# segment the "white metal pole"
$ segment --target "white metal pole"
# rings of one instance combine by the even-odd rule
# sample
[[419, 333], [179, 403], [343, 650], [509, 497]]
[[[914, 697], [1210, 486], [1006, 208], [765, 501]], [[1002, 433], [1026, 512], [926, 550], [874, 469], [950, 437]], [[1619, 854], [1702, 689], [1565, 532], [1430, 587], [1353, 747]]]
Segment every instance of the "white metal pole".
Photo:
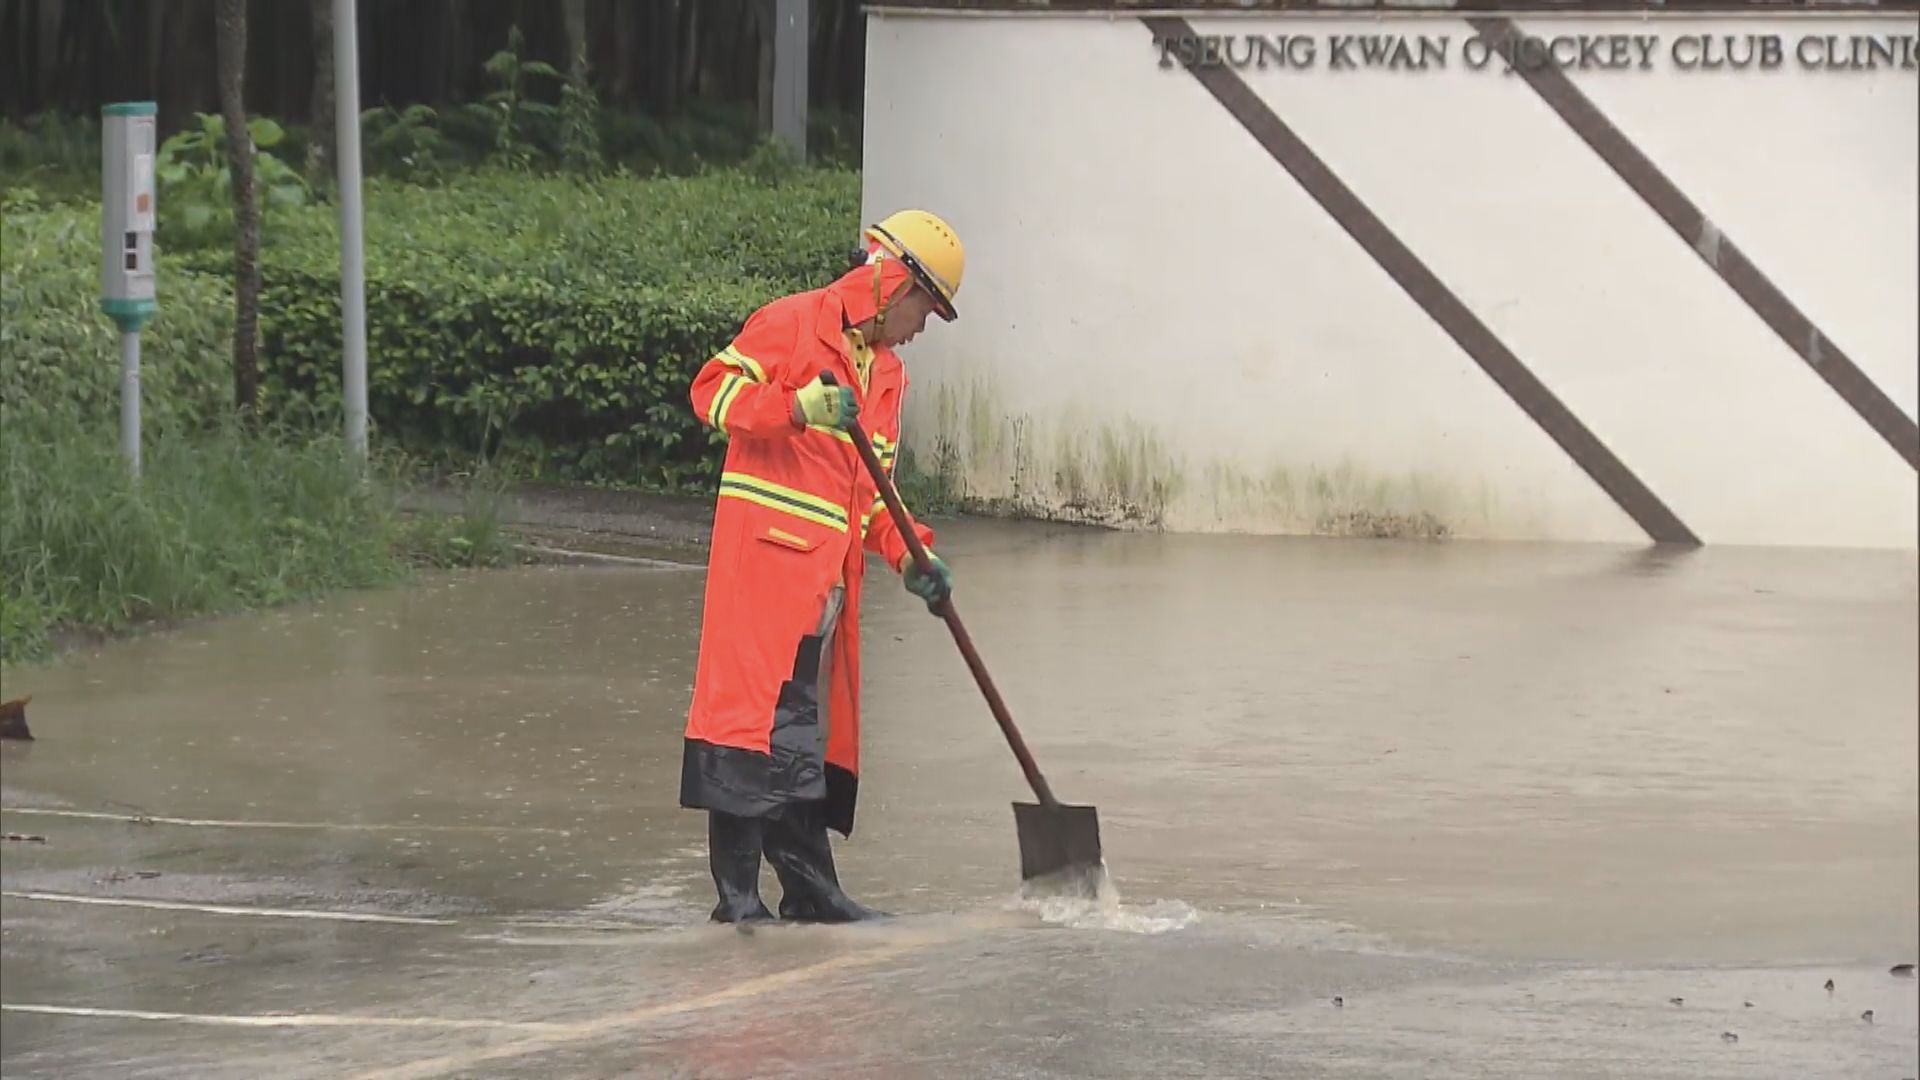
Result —
[[332, 0], [335, 68], [336, 117], [336, 154], [341, 220], [341, 272], [343, 351], [343, 396], [346, 436], [353, 455], [364, 459], [367, 447], [367, 400], [361, 148], [355, 0]]
[[138, 330], [121, 332], [121, 427], [123, 451], [133, 476], [137, 478], [141, 471], [141, 402], [139, 377], [140, 347]]

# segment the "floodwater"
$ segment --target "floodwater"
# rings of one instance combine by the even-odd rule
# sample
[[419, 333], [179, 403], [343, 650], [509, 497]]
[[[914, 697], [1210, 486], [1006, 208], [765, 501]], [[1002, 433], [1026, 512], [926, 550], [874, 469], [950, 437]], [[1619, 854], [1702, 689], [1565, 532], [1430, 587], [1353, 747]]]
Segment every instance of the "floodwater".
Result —
[[546, 567], [454, 577], [115, 644], [44, 671], [10, 672], [6, 696], [30, 693], [34, 744], [4, 744], [4, 830], [47, 839], [4, 844], [0, 1035], [6, 1076], [1337, 1077], [1912, 1077], [1920, 1073], [1917, 982], [1889, 970], [1920, 952], [1920, 636], [1915, 559], [1909, 554], [1171, 537], [967, 523], [942, 528], [963, 618], [1059, 797], [1098, 806], [1112, 881], [1101, 903], [1021, 896], [1011, 803], [1031, 794], [943, 625], [882, 576], [867, 599], [863, 795], [854, 837], [835, 844], [848, 891], [899, 918], [852, 927], [710, 927], [703, 819], [676, 806], [680, 737], [698, 635], [701, 569]]

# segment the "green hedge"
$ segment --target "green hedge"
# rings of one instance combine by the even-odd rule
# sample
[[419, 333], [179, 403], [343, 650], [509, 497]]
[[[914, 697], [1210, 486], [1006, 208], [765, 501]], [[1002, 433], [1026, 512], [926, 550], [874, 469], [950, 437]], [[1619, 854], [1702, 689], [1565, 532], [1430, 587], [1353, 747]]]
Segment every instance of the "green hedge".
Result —
[[[647, 181], [617, 176], [591, 182], [503, 173], [467, 174], [435, 189], [372, 182], [365, 203], [370, 418], [377, 438], [429, 459], [506, 455], [520, 471], [585, 482], [685, 488], [712, 479], [719, 460], [718, 440], [700, 426], [687, 401], [688, 384], [699, 365], [723, 347], [754, 308], [786, 292], [823, 285], [838, 272], [857, 237], [860, 181], [854, 172], [762, 168]], [[10, 211], [6, 217], [4, 345], [0, 375], [10, 420], [16, 409], [109, 416], [117, 409], [117, 354], [113, 326], [97, 312], [97, 206]], [[270, 419], [338, 430], [341, 356], [337, 222], [332, 206], [276, 207], [262, 238], [262, 408]], [[184, 251], [168, 240], [168, 202], [162, 197], [158, 250], [160, 317], [145, 336], [147, 423], [160, 426], [230, 409], [231, 252], [221, 244]]]
[[[387, 433], [413, 449], [504, 450], [516, 460], [572, 479], [679, 486], [711, 475], [716, 455], [686, 403], [687, 385], [697, 367], [722, 347], [753, 308], [784, 291], [823, 282], [854, 234], [853, 186], [840, 174], [814, 174], [791, 186], [771, 189], [738, 175], [717, 174], [695, 179], [586, 185], [495, 176], [470, 178], [440, 190], [399, 189], [370, 202], [368, 237], [369, 410]], [[337, 259], [330, 236], [277, 249], [265, 262], [270, 289], [264, 330], [274, 361], [272, 391], [302, 403], [336, 400], [338, 382]]]
[[[381, 433], [416, 453], [505, 453], [523, 467], [573, 480], [678, 487], [711, 478], [718, 466], [717, 439], [700, 427], [687, 402], [687, 386], [698, 366], [723, 347], [754, 308], [786, 292], [824, 284], [843, 266], [858, 229], [858, 182], [852, 174], [819, 170], [771, 183], [735, 172], [687, 179], [585, 183], [504, 175], [471, 176], [437, 189], [376, 187], [368, 196], [366, 238], [370, 415]], [[292, 222], [263, 254], [266, 404], [283, 416], [337, 416], [340, 371], [338, 251], [331, 219], [321, 212]], [[221, 270], [225, 252], [207, 252], [204, 266]]]
[[[113, 422], [119, 411], [119, 332], [99, 309], [99, 207], [80, 205], [39, 209], [15, 200], [0, 209], [0, 404], [5, 423], [38, 433], [79, 423]], [[191, 272], [184, 263], [163, 254], [158, 258], [160, 310], [141, 336], [143, 429], [153, 435], [197, 428], [231, 410], [233, 301], [230, 287], [218, 278]]]

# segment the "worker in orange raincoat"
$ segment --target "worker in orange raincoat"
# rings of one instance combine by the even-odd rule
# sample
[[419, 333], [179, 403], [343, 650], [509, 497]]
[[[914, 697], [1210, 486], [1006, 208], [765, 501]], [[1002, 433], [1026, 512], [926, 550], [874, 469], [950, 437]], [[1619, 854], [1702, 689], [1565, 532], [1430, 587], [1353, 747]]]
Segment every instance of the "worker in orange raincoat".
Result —
[[[729, 438], [715, 512], [694, 694], [685, 731], [680, 803], [709, 813], [709, 856], [718, 899], [711, 919], [727, 923], [772, 918], [757, 889], [763, 854], [781, 883], [780, 918], [807, 921], [849, 921], [879, 914], [847, 897], [838, 882], [827, 829], [851, 836], [859, 775], [859, 606], [866, 555], [877, 555], [932, 609], [951, 591], [953, 575], [937, 557], [930, 575], [921, 574], [852, 441], [849, 424], [857, 418], [890, 475], [897, 449], [907, 374], [894, 349], [919, 334], [931, 312], [950, 322], [964, 266], [964, 248], [944, 220], [923, 211], [902, 211], [868, 228], [858, 264], [829, 285], [773, 301], [752, 314], [728, 347], [704, 365], [691, 384], [691, 405], [702, 421]], [[914, 521], [921, 544], [932, 548], [933, 531]]]

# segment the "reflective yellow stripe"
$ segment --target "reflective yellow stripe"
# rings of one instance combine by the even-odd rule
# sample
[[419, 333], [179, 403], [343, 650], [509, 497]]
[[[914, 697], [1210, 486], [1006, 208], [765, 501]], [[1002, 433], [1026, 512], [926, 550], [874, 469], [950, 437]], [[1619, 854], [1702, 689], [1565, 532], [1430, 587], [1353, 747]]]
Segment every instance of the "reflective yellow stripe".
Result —
[[884, 496], [877, 496], [863, 517], [861, 534], [864, 539], [877, 515], [885, 510]]
[[742, 499], [844, 532], [848, 529], [847, 516], [843, 508], [824, 498], [743, 473], [725, 472], [720, 479], [719, 496]]
[[709, 419], [712, 426], [724, 429], [725, 423], [733, 403], [742, 387], [748, 384], [748, 380], [741, 376], [729, 373], [722, 376], [721, 386], [710, 403]]
[[719, 354], [718, 358], [726, 365], [745, 372], [753, 381], [763, 383], [768, 382], [764, 370], [759, 363], [738, 350], [735, 346], [730, 345]]
[[813, 431], [829, 435], [852, 446], [852, 439], [850, 433], [839, 429], [822, 425], [810, 425], [809, 428]]

